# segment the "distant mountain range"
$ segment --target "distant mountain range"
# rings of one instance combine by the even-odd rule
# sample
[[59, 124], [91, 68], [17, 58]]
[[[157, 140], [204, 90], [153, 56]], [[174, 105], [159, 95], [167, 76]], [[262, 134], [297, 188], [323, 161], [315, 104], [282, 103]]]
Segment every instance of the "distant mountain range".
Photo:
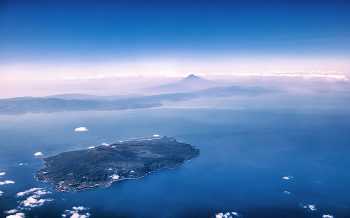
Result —
[[224, 83], [207, 80], [197, 76], [190, 74], [189, 76], [179, 81], [173, 83], [157, 86], [152, 87], [143, 89], [143, 91], [147, 92], [148, 93], [163, 93], [161, 94], [173, 93], [194, 92], [192, 91], [203, 89], [217, 87], [229, 86], [230, 85]]
[[[173, 102], [184, 101], [196, 98], [214, 98], [219, 97], [242, 96], [254, 97], [255, 96], [283, 92], [279, 90], [268, 89], [261, 87], [255, 87], [223, 86], [215, 87], [216, 82], [206, 80], [194, 75], [190, 75], [189, 77], [174, 83], [163, 86], [153, 87], [156, 89], [160, 89], [163, 87], [167, 87], [175, 92], [164, 94], [148, 95], [144, 96], [138, 95], [110, 96], [100, 96], [80, 94], [66, 94], [43, 97], [24, 97], [4, 99], [0, 99], [0, 114], [24, 114], [29, 112], [32, 113], [48, 113], [64, 111], [101, 111], [120, 110], [146, 108], [158, 107], [162, 106], [162, 101], [169, 101]], [[192, 88], [194, 89], [191, 91], [176, 92], [179, 88]], [[199, 89], [205, 86], [210, 88]]]

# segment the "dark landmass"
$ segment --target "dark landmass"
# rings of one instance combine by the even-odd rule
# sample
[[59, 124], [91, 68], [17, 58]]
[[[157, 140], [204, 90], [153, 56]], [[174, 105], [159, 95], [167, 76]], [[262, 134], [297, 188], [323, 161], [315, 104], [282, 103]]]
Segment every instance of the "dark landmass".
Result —
[[46, 99], [51, 98], [55, 98], [67, 100], [90, 100], [105, 101], [103, 100], [111, 101], [129, 98], [138, 97], [143, 96], [139, 94], [120, 95], [101, 96], [91, 95], [75, 93], [76, 94], [62, 94], [49, 96], [43, 97], [41, 97]]
[[[66, 99], [48, 97], [39, 98], [29, 97], [25, 97], [4, 99], [0, 99], [0, 114], [13, 115], [29, 113], [47, 113], [67, 111], [105, 111], [120, 110], [135, 109], [159, 107], [163, 105], [162, 102], [167, 101], [173, 102], [184, 101], [196, 98], [206, 98], [240, 96], [254, 97], [254, 96], [278, 93], [282, 91], [266, 89], [261, 87], [247, 87], [230, 86], [226, 87], [219, 87], [200, 90], [188, 93], [179, 93], [143, 96], [123, 97], [117, 100], [105, 100], [108, 99], [117, 99], [117, 96], [96, 96], [96, 99], [91, 99], [91, 95], [88, 99], [79, 99], [67, 100], [68, 94], [64, 95]], [[84, 95], [81, 95], [80, 98]]]
[[130, 99], [110, 101], [90, 100], [67, 100], [55, 98], [12, 98], [10, 99], [4, 99], [0, 100], [0, 114], [14, 115], [18, 114], [33, 113], [48, 113], [66, 111], [104, 111], [119, 110], [134, 109], [145, 108], [158, 107], [163, 105], [158, 101], [147, 101], [149, 102], [141, 101], [137, 101]]
[[133, 94], [121, 96], [114, 95], [110, 96], [99, 96], [80, 94], [66, 94], [43, 97], [24, 97], [4, 99], [0, 99], [0, 114], [12, 115], [30, 113], [47, 113], [67, 111], [105, 111], [120, 110], [135, 109], [159, 107], [163, 105], [162, 102], [166, 101], [175, 102], [184, 101], [196, 98], [213, 98], [220, 97], [243, 96], [251, 97], [282, 92], [283, 91], [268, 89], [261, 87], [250, 87], [246, 86], [242, 87], [238, 86], [222, 86], [227, 84], [220, 83], [203, 79], [192, 74], [187, 77], [177, 82], [163, 86], [155, 87], [156, 90], [167, 89], [163, 92], [174, 92], [172, 93], [142, 96]]
[[44, 167], [34, 175], [39, 180], [46, 183], [50, 183], [54, 185], [53, 190], [60, 192], [67, 192], [73, 188], [77, 191], [99, 187], [108, 187], [112, 182], [127, 179], [134, 179], [146, 176], [149, 173], [164, 169], [170, 169], [179, 167], [186, 161], [190, 160], [199, 155], [199, 149], [188, 144], [177, 142], [174, 138], [160, 137], [152, 137], [111, 144], [107, 146], [103, 145], [91, 149], [65, 152], [55, 156], [43, 158], [44, 163]]

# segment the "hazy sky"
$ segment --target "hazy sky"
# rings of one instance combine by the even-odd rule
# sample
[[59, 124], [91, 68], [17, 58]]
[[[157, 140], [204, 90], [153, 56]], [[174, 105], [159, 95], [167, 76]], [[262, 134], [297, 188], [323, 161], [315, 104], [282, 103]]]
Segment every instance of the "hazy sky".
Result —
[[61, 1], [28, 1], [6, 0], [0, 2], [0, 78], [3, 85], [10, 80], [71, 79], [95, 78], [112, 76], [148, 75], [159, 76], [184, 76], [190, 73], [206, 75], [229, 75], [279, 72], [297, 74], [330, 75], [341, 76], [337, 79], [347, 79], [350, 71], [350, 1], [193, 1]]

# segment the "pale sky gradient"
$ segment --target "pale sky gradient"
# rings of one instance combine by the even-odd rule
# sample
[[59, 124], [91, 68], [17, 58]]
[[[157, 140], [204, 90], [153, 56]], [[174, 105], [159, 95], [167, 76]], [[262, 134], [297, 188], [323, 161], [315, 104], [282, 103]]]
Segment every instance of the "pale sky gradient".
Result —
[[253, 80], [262, 79], [266, 80], [293, 79], [297, 78], [308, 79], [317, 79], [331, 82], [340, 81], [349, 82], [350, 75], [348, 69], [350, 69], [350, 65], [349, 61], [340, 59], [311, 59], [307, 60], [268, 58], [262, 58], [256, 57], [256, 59], [239, 59], [237, 58], [212, 60], [188, 59], [184, 60], [178, 59], [169, 59], [145, 61], [144, 60], [123, 62], [96, 62], [88, 63], [76, 62], [70, 63], [66, 62], [60, 63], [51, 62], [43, 63], [38, 62], [26, 63], [11, 63], [1, 64], [0, 84], [1, 98], [17, 97], [24, 96], [44, 96], [53, 94], [72, 93], [100, 94], [119, 95], [134, 93], [139, 93], [136, 88], [169, 83], [182, 79], [190, 74], [194, 74], [210, 80], [224, 80], [231, 81], [233, 85], [235, 80]]
[[82, 2], [60, 1], [36, 1], [4, 0], [0, 4], [0, 98], [27, 96], [41, 96], [64, 93], [115, 94], [126, 94], [136, 92], [137, 87], [172, 82], [193, 74], [208, 79], [233, 81], [244, 78], [246, 80], [290, 78], [319, 79], [330, 82], [339, 81], [349, 82], [350, 62], [350, 1], [282, 1], [157, 1], [147, 2], [141, 1], [86, 1]]

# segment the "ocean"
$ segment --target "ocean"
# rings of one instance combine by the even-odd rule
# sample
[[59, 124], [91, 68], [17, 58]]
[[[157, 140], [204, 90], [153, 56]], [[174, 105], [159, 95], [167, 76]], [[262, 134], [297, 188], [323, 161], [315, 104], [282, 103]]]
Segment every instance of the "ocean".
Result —
[[[147, 217], [189, 217], [232, 217], [255, 218], [287, 217], [313, 218], [350, 217], [350, 112], [345, 110], [323, 109], [258, 109], [246, 110], [212, 109], [177, 109], [154, 108], [132, 110], [101, 112], [69, 112], [16, 115], [0, 115], [0, 217], [14, 216], [21, 217]], [[52, 185], [37, 181], [33, 176], [42, 166], [42, 158], [68, 151], [83, 149], [94, 146], [139, 138], [150, 137], [156, 134], [171, 137], [200, 149], [200, 155], [179, 168], [155, 172], [139, 179], [118, 181], [106, 188], [99, 188], [77, 192], [55, 192], [50, 189]], [[86, 127], [87, 131], [74, 131], [79, 127]]]

